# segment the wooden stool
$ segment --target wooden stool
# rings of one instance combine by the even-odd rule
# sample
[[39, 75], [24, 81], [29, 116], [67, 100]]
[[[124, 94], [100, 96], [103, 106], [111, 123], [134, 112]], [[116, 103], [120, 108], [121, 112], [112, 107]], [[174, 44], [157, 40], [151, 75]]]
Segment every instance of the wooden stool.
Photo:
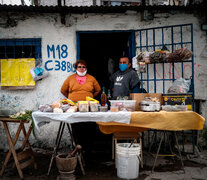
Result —
[[[0, 119], [3, 123], [6, 134], [7, 135], [10, 147], [9, 151], [6, 156], [5, 160], [0, 173], [0, 176], [2, 176], [10, 158], [12, 153], [20, 178], [23, 179], [23, 176], [22, 169], [33, 163], [35, 169], [37, 169], [37, 165], [36, 165], [34, 156], [29, 142], [28, 139], [30, 135], [32, 130], [32, 128], [31, 124], [27, 133], [25, 129], [24, 123], [29, 123], [29, 121], [23, 120], [13, 119], [1, 117]], [[12, 142], [12, 138], [9, 131], [7, 123], [19, 123], [19, 127], [17, 130], [14, 140]], [[25, 138], [23, 143], [20, 149], [19, 148], [20, 152], [17, 153], [17, 150], [15, 150], [15, 145], [18, 139], [21, 130], [23, 131], [24, 137]], [[25, 148], [26, 144], [28, 148], [26, 150]]]
[[142, 140], [140, 135], [137, 131], [136, 133], [134, 132], [123, 132], [119, 133], [114, 133], [112, 139], [112, 159], [114, 159], [114, 154], [115, 156], [115, 167], [117, 167], [117, 162], [116, 151], [117, 141], [120, 140], [132, 140], [137, 141], [137, 139], [139, 139], [140, 147], [140, 152], [141, 166], [143, 169], [143, 160], [142, 145]]

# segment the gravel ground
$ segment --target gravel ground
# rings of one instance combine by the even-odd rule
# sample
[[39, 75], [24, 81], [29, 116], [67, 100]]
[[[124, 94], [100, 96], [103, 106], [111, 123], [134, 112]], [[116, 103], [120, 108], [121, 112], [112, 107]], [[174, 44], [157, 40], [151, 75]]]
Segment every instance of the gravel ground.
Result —
[[[198, 156], [194, 155], [183, 156], [184, 162], [184, 170], [182, 169], [180, 161], [177, 158], [173, 163], [172, 158], [168, 157], [158, 157], [154, 173], [151, 172], [152, 166], [154, 159], [151, 155], [145, 152], [144, 155], [144, 167], [139, 169], [139, 175], [138, 180], [159, 180], [184, 179], [188, 180], [193, 179], [193, 180], [197, 179], [207, 179], [207, 151], [203, 151]], [[115, 168], [114, 161], [111, 160], [111, 156], [110, 152], [94, 152], [84, 156], [85, 167], [86, 174], [87, 175], [83, 176], [78, 163], [75, 173], [77, 180], [117, 180], [121, 179], [117, 177], [117, 171]], [[47, 179], [52, 180], [56, 180], [59, 174], [58, 170], [54, 162], [49, 176], [47, 176], [47, 172], [50, 161], [51, 156], [51, 152], [39, 149], [34, 149], [34, 153], [37, 164], [37, 171], [31, 165], [23, 170], [24, 178], [26, 180], [42, 180]], [[16, 168], [11, 167], [13, 166], [12, 158], [2, 177], [0, 177], [1, 180], [15, 180], [20, 179]], [[1, 169], [6, 153], [0, 150], [0, 167]]]

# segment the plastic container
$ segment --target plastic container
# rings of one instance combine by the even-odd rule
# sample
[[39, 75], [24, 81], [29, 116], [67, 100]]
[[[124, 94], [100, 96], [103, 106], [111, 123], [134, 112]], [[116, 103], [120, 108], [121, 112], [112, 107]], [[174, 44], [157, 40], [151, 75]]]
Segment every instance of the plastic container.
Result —
[[139, 172], [139, 165], [140, 157], [139, 159], [140, 153], [140, 144], [136, 143], [132, 144], [132, 145], [129, 143], [118, 143], [116, 149], [117, 157], [117, 175], [119, 178], [128, 179], [134, 179], [138, 178]]
[[144, 111], [151, 112], [156, 111], [160, 111], [160, 102], [145, 101], [141, 101], [140, 104], [141, 110]]
[[188, 106], [186, 105], [162, 105], [162, 110], [167, 111], [187, 111], [188, 110]]
[[108, 106], [100, 106], [100, 112], [107, 112], [108, 110]]
[[88, 101], [78, 101], [78, 108], [80, 112], [89, 112], [89, 105]]
[[111, 112], [118, 112], [119, 110], [119, 108], [115, 106], [111, 106], [110, 109]]
[[136, 101], [137, 100], [110, 100], [111, 106], [114, 107], [118, 107], [119, 111], [125, 111], [123, 110], [128, 111], [135, 111]]
[[89, 102], [90, 106], [90, 111], [93, 112], [98, 112], [99, 111], [98, 104], [99, 106], [98, 102], [91, 101]]

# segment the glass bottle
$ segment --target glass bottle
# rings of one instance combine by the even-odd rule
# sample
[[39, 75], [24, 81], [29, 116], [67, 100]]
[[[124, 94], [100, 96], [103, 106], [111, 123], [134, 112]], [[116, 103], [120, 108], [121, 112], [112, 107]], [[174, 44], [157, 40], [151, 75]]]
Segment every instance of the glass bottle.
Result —
[[101, 106], [105, 106], [105, 105], [107, 102], [107, 96], [105, 92], [105, 87], [102, 88], [101, 99]]
[[110, 91], [110, 89], [108, 89], [107, 98], [108, 107], [110, 110], [110, 100], [112, 99]]

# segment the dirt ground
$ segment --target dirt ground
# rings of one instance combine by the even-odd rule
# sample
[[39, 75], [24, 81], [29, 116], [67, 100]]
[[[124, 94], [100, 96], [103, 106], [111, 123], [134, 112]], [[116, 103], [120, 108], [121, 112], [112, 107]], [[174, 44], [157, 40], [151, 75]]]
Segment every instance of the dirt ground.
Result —
[[[88, 155], [84, 155], [84, 160], [85, 164], [84, 168], [86, 172], [86, 176], [83, 176], [79, 164], [77, 165], [75, 173], [77, 180], [121, 180], [117, 176], [117, 171], [115, 167], [114, 161], [112, 161], [111, 156], [111, 151], [107, 152], [92, 152]], [[139, 175], [138, 180], [144, 180], [149, 179], [153, 180], [166, 179], [170, 180], [170, 178], [166, 178], [165, 174], [163, 179], [158, 173], [166, 174], [170, 172], [175, 172], [172, 174], [179, 174], [179, 173], [183, 174], [181, 164], [178, 159], [174, 162], [168, 157], [159, 157], [156, 164], [154, 176], [157, 175], [153, 179], [153, 173], [151, 172], [152, 166], [154, 159], [151, 155], [144, 151], [144, 167], [139, 169]], [[59, 173], [54, 160], [50, 175], [47, 176], [48, 167], [50, 162], [52, 152], [39, 149], [34, 149], [34, 153], [36, 162], [38, 167], [36, 171], [31, 165], [23, 170], [24, 178], [26, 180], [56, 180], [59, 174]], [[19, 179], [18, 171], [12, 167], [13, 162], [11, 160], [2, 177], [0, 177], [1, 180], [15, 180]], [[184, 157], [184, 162], [185, 168], [197, 168], [202, 169], [206, 167], [205, 164], [189, 160]], [[7, 152], [0, 151], [0, 168], [2, 168], [3, 162]], [[172, 179], [178, 179], [172, 176], [171, 180]], [[185, 178], [188, 179], [195, 179], [197, 178]], [[186, 177], [190, 177], [187, 174]], [[198, 178], [199, 179], [203, 178]]]

